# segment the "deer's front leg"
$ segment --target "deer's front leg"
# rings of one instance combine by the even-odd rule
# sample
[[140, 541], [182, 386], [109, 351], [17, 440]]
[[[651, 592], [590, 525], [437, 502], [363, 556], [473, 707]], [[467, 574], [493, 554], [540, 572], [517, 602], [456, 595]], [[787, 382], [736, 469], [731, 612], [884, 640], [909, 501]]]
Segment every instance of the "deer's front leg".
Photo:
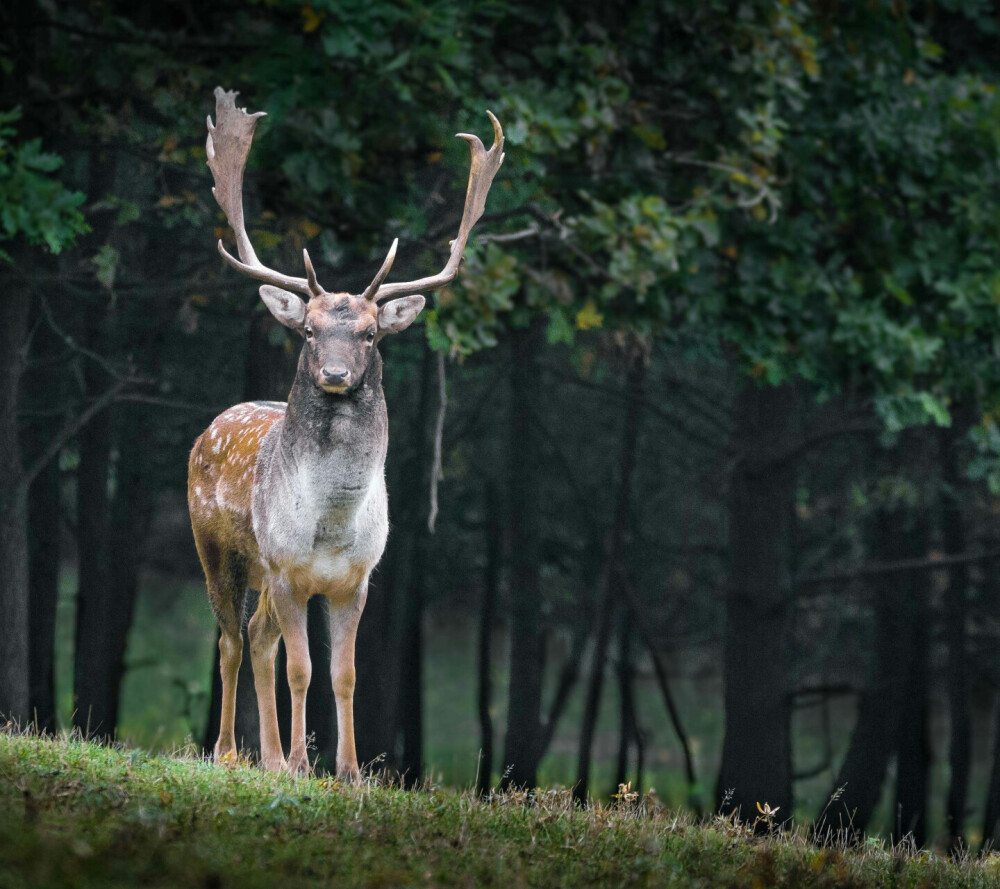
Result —
[[355, 745], [353, 711], [353, 698], [355, 686], [355, 639], [367, 592], [367, 578], [352, 602], [346, 605], [331, 603], [330, 614], [331, 654], [331, 676], [337, 711], [338, 744], [337, 749], [337, 774], [340, 779], [355, 782], [361, 780]]
[[307, 774], [310, 768], [306, 747], [305, 717], [306, 697], [311, 677], [311, 660], [308, 646], [306, 601], [300, 601], [286, 585], [276, 585], [272, 592], [272, 605], [284, 641], [287, 661], [287, 676], [291, 697], [291, 743], [286, 767], [292, 773]]
[[279, 625], [272, 611], [269, 593], [265, 590], [261, 595], [258, 607], [249, 624], [250, 647], [258, 704], [262, 767], [269, 771], [280, 771], [286, 766], [282, 750], [277, 717], [275, 695], [275, 662], [280, 634]]

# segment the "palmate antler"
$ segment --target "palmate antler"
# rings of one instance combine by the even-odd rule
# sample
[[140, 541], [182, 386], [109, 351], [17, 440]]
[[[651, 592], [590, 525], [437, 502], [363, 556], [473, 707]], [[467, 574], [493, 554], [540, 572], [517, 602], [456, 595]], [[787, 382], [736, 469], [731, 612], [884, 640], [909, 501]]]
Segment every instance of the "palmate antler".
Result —
[[457, 238], [451, 242], [451, 251], [448, 261], [442, 271], [436, 275], [415, 280], [384, 285], [381, 283], [388, 273], [395, 255], [397, 241], [393, 242], [385, 262], [364, 295], [368, 298], [378, 300], [438, 289], [450, 283], [455, 277], [472, 228], [483, 214], [486, 200], [492, 182], [504, 159], [504, 135], [499, 121], [491, 112], [487, 111], [494, 130], [493, 146], [487, 151], [478, 136], [461, 133], [456, 136], [469, 142], [471, 158], [470, 174], [462, 219]]
[[235, 234], [240, 260], [236, 259], [227, 252], [220, 238], [217, 248], [225, 260], [236, 269], [254, 278], [282, 288], [310, 296], [319, 295], [324, 291], [319, 284], [307, 251], [303, 250], [307, 279], [288, 276], [266, 267], [258, 260], [245, 229], [242, 201], [242, 187], [244, 171], [258, 119], [265, 116], [265, 112], [249, 113], [235, 106], [236, 92], [217, 87], [215, 91], [216, 103], [216, 125], [209, 116], [207, 120], [208, 134], [206, 145], [207, 158], [215, 183], [213, 194]]
[[[225, 260], [236, 269], [256, 279], [312, 297], [323, 293], [307, 251], [303, 250], [307, 278], [288, 276], [264, 266], [256, 257], [245, 228], [242, 203], [243, 175], [257, 121], [265, 112], [249, 113], [235, 106], [236, 91], [215, 88], [216, 105], [216, 124], [209, 115], [206, 152], [215, 183], [213, 193], [235, 234], [240, 260], [230, 256], [219, 239], [218, 250]], [[491, 184], [504, 159], [504, 137], [500, 123], [492, 113], [486, 111], [494, 127], [494, 142], [488, 152], [477, 135], [457, 134], [469, 143], [471, 158], [470, 175], [463, 214], [457, 238], [452, 243], [448, 262], [439, 274], [412, 281], [384, 285], [383, 281], [390, 271], [396, 254], [398, 239], [394, 240], [380, 270], [363, 294], [366, 299], [377, 300], [442, 288], [455, 278], [471, 229], [482, 215]]]

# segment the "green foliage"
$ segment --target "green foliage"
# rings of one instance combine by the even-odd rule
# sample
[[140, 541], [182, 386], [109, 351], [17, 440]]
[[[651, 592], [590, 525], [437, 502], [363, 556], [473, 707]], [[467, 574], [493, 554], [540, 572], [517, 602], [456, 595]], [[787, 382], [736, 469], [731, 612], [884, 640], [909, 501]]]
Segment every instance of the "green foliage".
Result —
[[254, 886], [334, 884], [340, 886], [405, 885], [549, 886], [568, 885], [774, 886], [857, 887], [900, 885], [984, 887], [995, 885], [1000, 857], [951, 861], [926, 853], [911, 855], [874, 839], [854, 850], [816, 849], [797, 833], [759, 837], [723, 818], [697, 825], [624, 788], [613, 805], [576, 809], [568, 791], [541, 791], [529, 806], [523, 794], [498, 795], [488, 801], [432, 787], [411, 793], [371, 783], [355, 789], [329, 779], [277, 777], [243, 765], [216, 767], [190, 754], [169, 758], [64, 740], [56, 740], [0, 735], [0, 768], [6, 779], [0, 786], [0, 855], [5, 863], [4, 884], [42, 886], [229, 885]]
[[[45, 245], [52, 253], [58, 253], [73, 243], [76, 237], [88, 230], [80, 208], [86, 198], [82, 193], [69, 190], [52, 175], [62, 166], [63, 161], [58, 155], [41, 151], [41, 138], [18, 142], [16, 125], [20, 117], [20, 108], [0, 114], [0, 241], [9, 241], [20, 235], [31, 245]], [[1, 249], [0, 256], [9, 262], [11, 257]]]
[[[858, 6], [834, 15], [808, 3], [749, 0], [738, 5], [641, 2], [585, 10], [572, 3], [543, 10], [515, 2], [405, 4], [278, 0], [236, 10], [212, 20], [220, 42], [243, 46], [234, 56], [172, 48], [169, 35], [145, 30], [127, 16], [107, 17], [99, 25], [124, 38], [113, 53], [90, 52], [82, 70], [70, 34], [55, 31], [53, 82], [86, 79], [100, 99], [84, 102], [63, 123], [100, 141], [114, 141], [154, 156], [166, 171], [148, 202], [110, 194], [97, 205], [116, 209], [116, 225], [135, 225], [148, 211], [194, 251], [210, 226], [225, 234], [224, 219], [207, 196], [202, 121], [217, 81], [241, 89], [249, 107], [266, 109], [248, 173], [248, 214], [258, 248], [276, 264], [295, 268], [308, 244], [327, 287], [355, 289], [367, 281], [394, 235], [402, 240], [394, 276], [416, 277], [440, 266], [454, 232], [467, 176], [467, 152], [448, 132], [484, 132], [486, 107], [497, 113], [505, 127], [508, 154], [477, 232], [516, 236], [470, 249], [457, 284], [437, 297], [425, 325], [432, 346], [462, 357], [494, 346], [508, 329], [542, 316], [551, 342], [571, 343], [578, 331], [630, 329], [695, 344], [701, 355], [728, 356], [746, 373], [772, 383], [803, 379], [820, 398], [844, 391], [870, 401], [890, 431], [921, 422], [947, 423], [954, 402], [974, 402], [987, 414], [1000, 408], [1000, 271], [997, 263], [999, 106], [993, 69], [978, 50], [964, 55], [934, 32], [935, 21], [899, 5]], [[997, 30], [981, 2], [949, 4], [955, 26], [986, 37]], [[94, 259], [102, 283], [114, 282], [128, 259], [106, 250]], [[114, 97], [135, 87], [148, 97], [151, 111], [119, 110]], [[96, 28], [86, 9], [66, 13], [69, 26]], [[29, 165], [43, 163], [36, 142], [19, 147]], [[4, 225], [30, 205], [7, 200]], [[51, 244], [61, 243], [55, 224], [46, 227]], [[60, 219], [58, 202], [45, 201], [45, 209]], [[67, 193], [58, 197], [72, 210], [79, 202]]]

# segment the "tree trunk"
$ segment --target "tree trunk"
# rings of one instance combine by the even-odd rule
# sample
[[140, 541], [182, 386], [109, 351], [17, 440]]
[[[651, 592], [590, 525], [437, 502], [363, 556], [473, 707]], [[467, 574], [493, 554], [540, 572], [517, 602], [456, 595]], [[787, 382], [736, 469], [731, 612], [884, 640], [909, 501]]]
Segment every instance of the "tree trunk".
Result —
[[30, 538], [29, 662], [31, 718], [39, 731], [52, 734], [56, 729], [54, 666], [55, 622], [58, 594], [60, 559], [61, 475], [58, 456], [48, 463], [36, 477], [30, 488], [28, 509]]
[[[986, 853], [996, 851], [1000, 846], [1000, 692], [995, 695], [994, 709], [994, 729], [991, 773], [985, 805], [983, 828], [982, 851]], [[994, 564], [989, 566], [994, 571], [1000, 570], [1000, 566]]]
[[400, 663], [399, 694], [396, 712], [398, 734], [401, 741], [401, 754], [398, 766], [406, 787], [420, 786], [423, 776], [423, 634], [424, 592], [426, 568], [426, 535], [416, 533], [410, 584], [404, 591], [403, 611], [404, 617]]
[[621, 469], [615, 509], [604, 549], [604, 564], [601, 571], [601, 594], [593, 662], [589, 679], [580, 737], [577, 776], [573, 791], [576, 801], [582, 803], [587, 800], [594, 733], [598, 717], [607, 649], [612, 629], [615, 604], [616, 585], [621, 585], [624, 572], [624, 546], [631, 500], [632, 480], [636, 463], [639, 424], [646, 368], [645, 356], [639, 344], [633, 340], [628, 346], [625, 357], [627, 364], [625, 379], [626, 392], [625, 419], [622, 434], [619, 462]]
[[[116, 699], [115, 666], [109, 654], [111, 625], [116, 619], [117, 604], [111, 599], [109, 554], [110, 504], [108, 485], [111, 456], [112, 410], [106, 409], [95, 415], [78, 434], [79, 460], [77, 471], [77, 511], [78, 575], [74, 661], [74, 725], [93, 738], [112, 738], [116, 727]], [[108, 339], [107, 294], [99, 289], [82, 297], [84, 343], [91, 352], [102, 353]], [[104, 196], [113, 188], [117, 171], [118, 154], [114, 151], [104, 154], [95, 150], [90, 153], [89, 190], [94, 197]], [[82, 358], [82, 369], [85, 394], [90, 399], [100, 397], [111, 383], [110, 375], [90, 358]], [[114, 230], [114, 214], [106, 208], [93, 218], [92, 231], [84, 243], [85, 248], [95, 250], [107, 243]]]
[[356, 645], [357, 684], [355, 695], [355, 728], [359, 762], [400, 775], [410, 787], [422, 780], [423, 704], [422, 698], [424, 589], [429, 538], [426, 529], [426, 512], [429, 451], [426, 438], [426, 420], [430, 411], [431, 377], [434, 366], [434, 352], [421, 340], [420, 369], [416, 376], [415, 403], [406, 438], [391, 445], [388, 467], [390, 504], [399, 504], [390, 514], [393, 527], [385, 557], [372, 582]]
[[[389, 552], [370, 582], [367, 602], [358, 629], [356, 648], [355, 736], [358, 759], [360, 766], [371, 765], [376, 772], [385, 769], [391, 771], [395, 770], [393, 735], [394, 722], [391, 704], [395, 699], [395, 678], [398, 672], [398, 652], [391, 643], [397, 596], [390, 566], [394, 553]], [[394, 542], [394, 532], [389, 539]]]
[[[893, 838], [896, 842], [909, 835], [918, 849], [926, 843], [927, 803], [931, 757], [929, 715], [929, 679], [928, 675], [930, 602], [930, 572], [914, 571], [906, 574], [901, 616], [907, 625], [900, 629], [909, 636], [909, 656], [906, 664], [897, 742], [896, 803], [894, 813]], [[927, 525], [921, 515], [907, 535], [910, 557], [921, 557], [927, 554]]]
[[[98, 739], [112, 737], [116, 728], [115, 695], [113, 688], [113, 666], [109, 658], [110, 628], [116, 605], [110, 601], [109, 540], [109, 496], [108, 487], [111, 453], [111, 410], [105, 409], [96, 415], [78, 434], [79, 460], [77, 471], [77, 516], [79, 561], [74, 662], [74, 725], [90, 737]], [[97, 297], [85, 309], [85, 334], [87, 347], [96, 352], [103, 351], [102, 323], [104, 319], [103, 298]], [[86, 394], [89, 399], [99, 397], [109, 384], [108, 374], [88, 359], [83, 372]]]
[[[61, 475], [58, 453], [41, 470], [32, 482], [28, 495], [29, 569], [29, 674], [31, 719], [39, 732], [52, 733], [56, 730], [54, 667], [55, 621], [57, 607], [60, 561], [61, 495]], [[22, 388], [25, 404], [44, 410], [58, 408], [63, 394], [58, 378], [64, 375], [46, 366], [43, 373], [26, 375]], [[42, 456], [51, 439], [51, 421], [30, 424], [23, 438], [25, 445], [25, 462], [30, 465]], [[37, 334], [32, 338], [31, 360], [44, 365], [56, 360], [63, 343], [46, 330], [45, 334]], [[37, 324], [40, 311], [34, 313]]]
[[635, 708], [634, 689], [635, 670], [632, 659], [631, 616], [629, 609], [622, 608], [619, 617], [619, 650], [618, 673], [619, 697], [619, 746], [616, 764], [616, 774], [612, 793], [628, 781], [629, 749], [634, 744], [638, 750], [640, 746]]
[[498, 491], [492, 480], [487, 483], [486, 498], [487, 521], [485, 527], [487, 538], [485, 542], [487, 557], [478, 640], [478, 673], [477, 702], [481, 736], [480, 758], [477, 771], [477, 791], [484, 796], [488, 794], [492, 786], [493, 750], [493, 725], [490, 709], [492, 693], [492, 640], [502, 564], [502, 539], [503, 529], [500, 520], [500, 507]]
[[[967, 564], [955, 564], [949, 570], [948, 586], [945, 596], [945, 635], [948, 651], [947, 683], [949, 707], [949, 752], [950, 780], [946, 808], [947, 849], [953, 853], [960, 852], [965, 846], [964, 832], [972, 753], [970, 697], [968, 676], [970, 671], [966, 647], [967, 600], [969, 573]], [[946, 554], [958, 554], [966, 551], [966, 533], [964, 516], [961, 507], [961, 478], [956, 450], [957, 443], [968, 427], [968, 423], [959, 423], [955, 429], [940, 429], [939, 440], [943, 481], [945, 486], [942, 502], [942, 530]]]
[[614, 612], [614, 576], [609, 563], [602, 576], [602, 589], [591, 669], [587, 688], [579, 743], [577, 777], [573, 790], [574, 799], [580, 803], [587, 803], [593, 744], [596, 725], [599, 715], [607, 651], [610, 641]]
[[426, 432], [426, 421], [429, 416], [435, 357], [425, 340], [422, 345], [419, 406], [411, 425], [412, 463], [407, 475], [414, 487], [403, 510], [402, 546], [400, 552], [404, 559], [404, 570], [396, 575], [399, 592], [397, 606], [401, 611], [401, 620], [396, 636], [399, 653], [395, 718], [395, 735], [399, 743], [398, 769], [406, 787], [418, 786], [423, 777], [423, 669], [424, 633], [423, 622], [426, 588], [426, 575], [430, 537], [427, 527], [427, 513], [430, 452]]
[[510, 437], [508, 443], [508, 489], [511, 617], [510, 624], [510, 655], [506, 737], [501, 770], [503, 774], [502, 788], [535, 788], [541, 732], [542, 665], [541, 592], [539, 580], [538, 475], [535, 471], [540, 453], [536, 432], [531, 416], [538, 402], [536, 356], [540, 341], [540, 327], [534, 325], [528, 328], [515, 330], [510, 335], [511, 359], [514, 370], [510, 375]]
[[[826, 805], [817, 820], [816, 832], [823, 839], [857, 839], [866, 831], [880, 797], [888, 766], [899, 741], [905, 691], [911, 679], [913, 624], [908, 620], [900, 627], [900, 614], [906, 612], [907, 598], [914, 593], [914, 572], [873, 578], [871, 591], [874, 604], [875, 631], [873, 639], [874, 657], [867, 689], [862, 697], [848, 750], [830, 794], [831, 802]], [[899, 510], [882, 509], [875, 514], [872, 533], [873, 550], [876, 561], [890, 562], [914, 556], [914, 534], [907, 529], [906, 515]], [[912, 711], [908, 717], [912, 726], [915, 717]]]
[[757, 801], [780, 809], [782, 821], [791, 815], [792, 801], [791, 711], [789, 687], [793, 609], [790, 572], [790, 545], [793, 528], [795, 475], [793, 462], [778, 457], [788, 445], [797, 411], [797, 392], [790, 386], [771, 388], [746, 383], [737, 396], [734, 439], [741, 449], [741, 458], [732, 477], [729, 509], [731, 573], [726, 595], [727, 624], [724, 655], [725, 736], [717, 792], [718, 804], [728, 798], [730, 808], [746, 821], [755, 818]]
[[0, 300], [0, 580], [0, 667], [0, 717], [26, 722], [30, 719], [28, 659], [29, 619], [28, 613], [29, 569], [27, 522], [27, 492], [24, 486], [18, 423], [20, 383], [28, 332], [28, 323], [31, 297], [8, 277], [4, 296]]

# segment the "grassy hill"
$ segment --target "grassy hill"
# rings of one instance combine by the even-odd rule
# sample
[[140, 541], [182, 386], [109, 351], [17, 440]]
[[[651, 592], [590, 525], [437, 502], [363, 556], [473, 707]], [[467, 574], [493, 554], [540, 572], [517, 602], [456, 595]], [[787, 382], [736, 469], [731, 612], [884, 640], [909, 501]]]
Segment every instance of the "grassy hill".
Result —
[[245, 765], [217, 767], [183, 750], [173, 757], [155, 757], [137, 750], [111, 749], [74, 741], [0, 734], [0, 886], [199, 886], [248, 888], [258, 886], [581, 886], [772, 887], [953, 887], [1000, 886], [1000, 856], [954, 863], [927, 853], [912, 855], [872, 841], [858, 850], [820, 850], [796, 836], [755, 838], [721, 819], [700, 826], [662, 810], [655, 801], [641, 805], [629, 799], [587, 811], [574, 810], [565, 791], [540, 792], [533, 807], [517, 794], [482, 802], [471, 795], [431, 788], [414, 793], [381, 786], [346, 787], [331, 779], [272, 776]]

